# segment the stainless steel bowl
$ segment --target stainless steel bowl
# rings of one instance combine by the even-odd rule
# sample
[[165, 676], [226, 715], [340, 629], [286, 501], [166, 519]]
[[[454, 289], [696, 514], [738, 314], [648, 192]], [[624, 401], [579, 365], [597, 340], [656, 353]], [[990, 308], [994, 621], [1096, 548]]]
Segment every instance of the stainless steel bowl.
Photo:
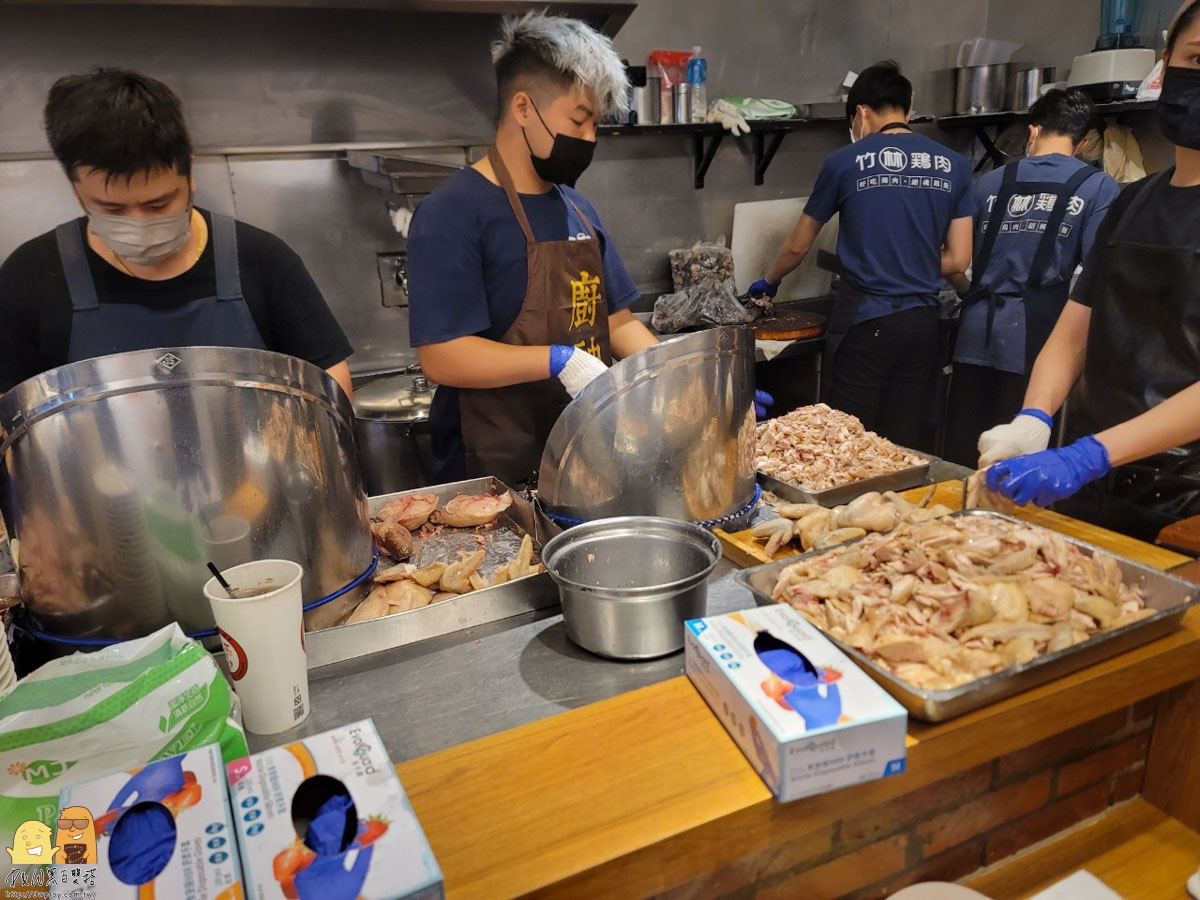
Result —
[[707, 578], [722, 556], [719, 541], [709, 532], [694, 524], [656, 517], [618, 517], [581, 524], [559, 534], [546, 544], [541, 555], [553, 580], [558, 584], [567, 634], [575, 643], [596, 654], [619, 659], [645, 659], [678, 652], [683, 646], [683, 622], [706, 614]]

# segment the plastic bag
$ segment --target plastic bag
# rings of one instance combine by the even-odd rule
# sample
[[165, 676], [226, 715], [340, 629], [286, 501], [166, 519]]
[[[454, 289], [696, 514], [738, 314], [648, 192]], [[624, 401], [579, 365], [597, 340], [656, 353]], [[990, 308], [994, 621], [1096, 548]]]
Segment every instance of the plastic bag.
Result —
[[1161, 94], [1164, 70], [1163, 65], [1163, 60], [1160, 58], [1147, 76], [1140, 84], [1135, 99], [1140, 102], [1149, 101], [1157, 101]]
[[698, 242], [690, 248], [670, 251], [669, 255], [674, 291], [679, 292], [696, 285], [707, 284], [720, 285], [727, 281], [733, 282], [734, 274], [732, 252], [726, 245], [723, 234], [716, 242]]
[[672, 294], [662, 295], [656, 301], [652, 318], [652, 326], [661, 333], [674, 333], [688, 327], [700, 325], [730, 325], [749, 324], [755, 320], [755, 314], [738, 300], [734, 292], [733, 283], [731, 279], [721, 283], [711, 282], [692, 286]]
[[[117, 644], [93, 653], [81, 653], [49, 662], [23, 680], [0, 700], [0, 836], [12, 836], [19, 823], [33, 818], [53, 826], [61, 788], [124, 769], [130, 769], [211, 743], [220, 743], [223, 760], [228, 763], [249, 753], [227, 682], [210, 654], [173, 624], [146, 637]], [[0, 881], [10, 869], [8, 854], [0, 854]]]

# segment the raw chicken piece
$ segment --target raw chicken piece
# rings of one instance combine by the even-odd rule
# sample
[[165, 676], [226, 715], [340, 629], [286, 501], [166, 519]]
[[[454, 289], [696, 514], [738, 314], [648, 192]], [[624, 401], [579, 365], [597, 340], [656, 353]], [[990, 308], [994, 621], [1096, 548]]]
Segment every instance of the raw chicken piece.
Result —
[[431, 587], [439, 582], [446, 568], [446, 564], [441, 562], [434, 562], [414, 571], [411, 576], [411, 579], [418, 584], [427, 587]]
[[813, 549], [820, 550], [860, 538], [866, 535], [866, 530], [860, 527], [844, 527], [824, 533], [814, 544]]
[[755, 538], [766, 539], [764, 554], [769, 558], [773, 558], [775, 554], [783, 544], [789, 542], [793, 537], [794, 524], [791, 518], [782, 517], [770, 519], [756, 525], [752, 532]]
[[508, 492], [498, 496], [489, 494], [469, 495], [459, 495], [448, 502], [442, 509], [433, 511], [430, 518], [433, 522], [454, 527], [470, 527], [484, 525], [493, 521], [512, 505], [512, 497]]
[[408, 529], [398, 523], [371, 523], [371, 529], [376, 545], [383, 553], [397, 560], [405, 559], [412, 555], [413, 549], [412, 536]]
[[438, 505], [438, 497], [433, 494], [415, 494], [395, 498], [381, 508], [375, 519], [380, 522], [397, 522], [410, 531], [414, 531], [424, 525]]
[[376, 573], [373, 580], [376, 583], [387, 583], [402, 580], [411, 577], [416, 570], [414, 565], [406, 563], [402, 563]]
[[455, 563], [448, 565], [441, 576], [440, 583], [442, 590], [460, 594], [469, 592], [472, 588], [470, 581], [470, 577], [482, 562], [486, 552], [482, 549]]
[[387, 600], [387, 595], [385, 586], [375, 586], [368, 595], [348, 617], [345, 624], [353, 624], [387, 615], [389, 607]]
[[411, 581], [400, 581], [387, 585], [386, 596], [390, 612], [398, 612], [407, 611], [425, 606], [431, 602], [433, 594], [429, 589]]
[[847, 506], [839, 508], [836, 515], [836, 524], [838, 528], [860, 528], [867, 532], [881, 532], [890, 530], [895, 526], [897, 519], [897, 512], [895, 507], [883, 499], [879, 492], [869, 492], [858, 497]]

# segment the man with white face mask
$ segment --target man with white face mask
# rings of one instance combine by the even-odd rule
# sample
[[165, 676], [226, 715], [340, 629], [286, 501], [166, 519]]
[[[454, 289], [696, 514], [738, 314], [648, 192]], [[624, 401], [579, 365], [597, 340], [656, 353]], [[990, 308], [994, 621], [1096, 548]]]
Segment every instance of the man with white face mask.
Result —
[[350, 394], [348, 359], [352, 348], [299, 257], [276, 236], [193, 205], [192, 146], [178, 97], [163, 83], [128, 70], [102, 69], [89, 74], [60, 78], [51, 88], [43, 115], [50, 146], [66, 173], [85, 215], [20, 246], [0, 268], [0, 392], [54, 367], [99, 356], [140, 349], [204, 345], [266, 349], [302, 358], [325, 369]]

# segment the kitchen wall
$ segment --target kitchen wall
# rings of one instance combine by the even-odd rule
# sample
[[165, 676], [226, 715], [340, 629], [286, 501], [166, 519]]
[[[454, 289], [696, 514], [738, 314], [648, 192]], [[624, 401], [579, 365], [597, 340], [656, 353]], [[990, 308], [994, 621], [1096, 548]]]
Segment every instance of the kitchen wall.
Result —
[[[72, 195], [53, 162], [46, 158], [39, 111], [49, 84], [60, 74], [103, 64], [143, 68], [170, 83], [183, 98], [198, 148], [209, 148], [197, 173], [201, 202], [277, 232], [303, 255], [357, 348], [355, 371], [380, 368], [408, 346], [404, 312], [381, 307], [375, 253], [403, 249], [386, 218], [386, 196], [365, 184], [332, 147], [352, 142], [487, 139], [494, 97], [486, 47], [496, 20], [482, 15], [417, 14], [313, 9], [0, 4], [0, 258], [27, 238], [78, 212]], [[703, 46], [710, 61], [710, 95], [759, 95], [804, 102], [834, 99], [844, 72], [887, 56], [899, 60], [916, 83], [918, 111], [947, 112], [952, 82], [949, 66], [957, 41], [1001, 27], [1000, 1], [929, 0], [916, 4], [893, 0], [764, 0], [751, 4], [685, 0], [643, 0], [616, 40], [621, 54], [639, 62], [653, 46]], [[813, 125], [787, 136], [761, 187], [754, 187], [750, 140], [724, 140], [702, 191], [693, 190], [690, 137], [606, 137], [580, 187], [593, 199], [643, 292], [656, 293], [669, 285], [666, 250], [730, 232], [734, 203], [807, 194], [824, 157], [847, 139], [841, 123]], [[965, 150], [967, 135], [958, 131], [942, 138]]]

